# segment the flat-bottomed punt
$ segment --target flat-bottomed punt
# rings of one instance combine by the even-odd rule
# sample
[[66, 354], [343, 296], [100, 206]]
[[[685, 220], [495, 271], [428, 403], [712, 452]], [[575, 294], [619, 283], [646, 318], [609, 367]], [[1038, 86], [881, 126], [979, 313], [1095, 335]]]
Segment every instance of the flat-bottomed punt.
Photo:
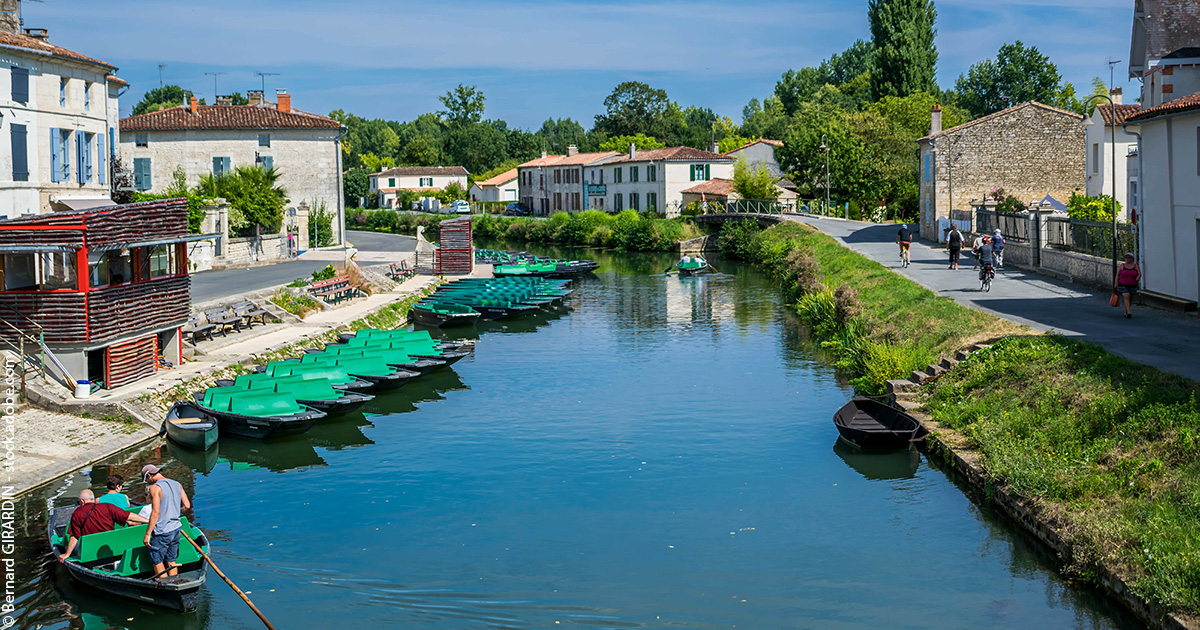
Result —
[[912, 416], [902, 411], [866, 397], [855, 397], [835, 413], [833, 419], [841, 438], [853, 445], [866, 450], [888, 450], [906, 448], [914, 441], [923, 439], [927, 433], [923, 426]]
[[215, 417], [207, 413], [190, 401], [180, 401], [175, 403], [168, 412], [164, 425], [164, 430], [168, 439], [184, 447], [202, 451], [206, 451], [217, 443], [219, 432], [218, 428], [219, 422]]

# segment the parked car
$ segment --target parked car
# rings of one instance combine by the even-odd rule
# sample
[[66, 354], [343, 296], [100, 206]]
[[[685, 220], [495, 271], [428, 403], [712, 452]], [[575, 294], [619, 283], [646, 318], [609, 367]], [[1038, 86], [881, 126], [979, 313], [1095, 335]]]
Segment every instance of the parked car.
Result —
[[447, 208], [447, 213], [466, 214], [471, 214], [471, 208], [470, 203], [464, 200], [458, 200], [451, 203]]
[[532, 214], [529, 209], [520, 202], [512, 202], [507, 205], [504, 214], [506, 216], [528, 216]]

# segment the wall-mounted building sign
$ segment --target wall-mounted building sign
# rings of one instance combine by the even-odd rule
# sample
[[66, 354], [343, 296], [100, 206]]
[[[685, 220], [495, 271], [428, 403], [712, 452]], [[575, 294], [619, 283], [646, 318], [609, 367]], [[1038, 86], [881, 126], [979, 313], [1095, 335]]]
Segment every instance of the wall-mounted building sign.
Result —
[[606, 196], [606, 184], [593, 185], [595, 184], [591, 184], [586, 186], [588, 196]]

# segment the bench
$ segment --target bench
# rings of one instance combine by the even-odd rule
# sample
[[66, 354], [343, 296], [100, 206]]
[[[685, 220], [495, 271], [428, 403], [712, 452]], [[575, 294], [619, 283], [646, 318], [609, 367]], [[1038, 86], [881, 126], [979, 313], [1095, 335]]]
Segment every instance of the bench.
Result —
[[264, 325], [267, 325], [266, 318], [271, 314], [267, 311], [259, 307], [251, 301], [245, 301], [231, 306], [234, 315], [243, 318], [247, 327], [251, 327], [255, 319]]
[[387, 275], [394, 280], [402, 281], [412, 277], [416, 274], [415, 268], [410, 268], [407, 263], [407, 260], [401, 260], [400, 262], [390, 264], [388, 270]]
[[192, 315], [182, 330], [183, 336], [191, 338], [191, 343], [194, 345], [202, 338], [212, 339], [217, 327], [213, 324], [206, 323], [202, 323], [199, 315]]
[[318, 297], [329, 303], [338, 303], [343, 300], [355, 297], [358, 293], [358, 288], [350, 284], [348, 276], [340, 276], [312, 283], [308, 288], [314, 297]]
[[[87, 535], [79, 538], [78, 551], [80, 564], [107, 573], [124, 577], [136, 577], [153, 573], [153, 565], [149, 562], [148, 548], [142, 545], [147, 526], [143, 524], [125, 527], [119, 526], [110, 531]], [[192, 545], [181, 538], [178, 557], [175, 562], [181, 567], [200, 561], [201, 557]], [[194, 540], [200, 535], [200, 531], [189, 523], [186, 516], [179, 518], [184, 529]], [[106, 565], [114, 568], [105, 569]]]
[[240, 331], [244, 324], [243, 318], [232, 314], [227, 307], [220, 307], [204, 311], [205, 318], [207, 322], [215, 327], [216, 332], [220, 332], [224, 338], [227, 334], [228, 328], [236, 332]]

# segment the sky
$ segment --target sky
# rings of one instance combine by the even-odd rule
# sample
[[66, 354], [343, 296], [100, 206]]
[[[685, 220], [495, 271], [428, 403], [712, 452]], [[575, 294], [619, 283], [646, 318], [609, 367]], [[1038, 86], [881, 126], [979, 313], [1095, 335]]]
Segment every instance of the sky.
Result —
[[[133, 85], [120, 101], [125, 116], [145, 91], [163, 83], [181, 85], [212, 102], [215, 81], [218, 94], [265, 88], [271, 101], [277, 88], [290, 91], [294, 108], [326, 115], [337, 108], [368, 118], [404, 120], [442, 109], [437, 97], [460, 83], [478, 86], [487, 98], [485, 117], [504, 120], [512, 127], [537, 129], [545, 119], [571, 117], [590, 127], [606, 96], [622, 81], [637, 80], [665, 90], [676, 103], [708, 107], [738, 122], [748, 100], [768, 96], [783, 71], [815, 64], [869, 35], [865, 0], [724, 1], [626, 0], [416, 1], [215, 0], [179, 2], [160, 0], [47, 0], [22, 3], [24, 27], [49, 29], [50, 42], [120, 67], [118, 74]], [[1126, 80], [1133, 0], [937, 0], [938, 83], [947, 89], [972, 64], [994, 55], [1001, 44], [1019, 40], [1046, 53], [1081, 94], [1088, 94], [1093, 76], [1109, 80], [1108, 61], [1117, 59], [1116, 82], [1132, 99], [1138, 84]]]

